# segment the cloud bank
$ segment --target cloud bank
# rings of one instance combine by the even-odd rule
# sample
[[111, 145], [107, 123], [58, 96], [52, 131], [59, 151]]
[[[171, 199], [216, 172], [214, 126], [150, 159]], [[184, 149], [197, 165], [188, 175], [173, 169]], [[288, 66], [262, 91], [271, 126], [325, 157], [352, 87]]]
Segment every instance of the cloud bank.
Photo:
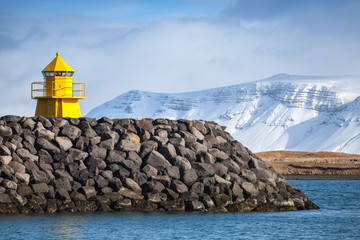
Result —
[[341, 1], [337, 0], [323, 1], [283, 1], [277, 0], [229, 1], [225, 2], [210, 1], [175, 1], [180, 11], [166, 4], [160, 12], [140, 14], [150, 7], [137, 0], [137, 6], [124, 4], [128, 1], [121, 1], [120, 5], [110, 1], [102, 13], [99, 5], [89, 6], [82, 12], [80, 7], [67, 12], [65, 8], [54, 12], [46, 11], [42, 13], [6, 6], [12, 11], [5, 11], [0, 14], [0, 83], [2, 88], [0, 115], [12, 114], [30, 116], [34, 114], [36, 102], [30, 99], [30, 82], [42, 80], [41, 70], [54, 58], [57, 51], [75, 70], [74, 81], [86, 81], [86, 99], [79, 102], [84, 115], [92, 108], [131, 89], [160, 92], [175, 92], [192, 91], [256, 80], [280, 73], [316, 75], [360, 75], [360, 31], [358, 26], [360, 6], [358, 1]]

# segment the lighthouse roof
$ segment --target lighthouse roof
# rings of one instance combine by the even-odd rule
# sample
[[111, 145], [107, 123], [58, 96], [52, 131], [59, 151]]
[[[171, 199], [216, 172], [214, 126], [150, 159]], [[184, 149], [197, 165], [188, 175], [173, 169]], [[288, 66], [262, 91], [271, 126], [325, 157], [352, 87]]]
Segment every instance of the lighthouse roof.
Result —
[[47, 72], [62, 71], [70, 71], [74, 72], [74, 70], [60, 57], [60, 53], [58, 52], [57, 52], [55, 57], [52, 62], [49, 63], [43, 70], [43, 72]]

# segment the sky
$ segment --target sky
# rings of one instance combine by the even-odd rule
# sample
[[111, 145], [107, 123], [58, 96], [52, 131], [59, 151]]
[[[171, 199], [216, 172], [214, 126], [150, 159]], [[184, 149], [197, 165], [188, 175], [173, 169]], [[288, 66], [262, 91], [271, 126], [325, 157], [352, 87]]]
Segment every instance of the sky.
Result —
[[86, 0], [0, 0], [0, 116], [7, 115], [34, 116], [36, 101], [31, 99], [31, 82], [43, 81], [41, 71], [56, 57], [56, 52], [60, 52], [61, 56], [75, 71], [73, 81], [86, 82], [86, 98], [79, 101], [83, 116], [93, 108], [108, 101], [129, 90], [136, 90], [173, 93], [201, 90], [258, 80], [282, 73], [302, 75], [360, 75], [360, 1], [356, 0], [164, 0], [108, 0], [104, 1]]

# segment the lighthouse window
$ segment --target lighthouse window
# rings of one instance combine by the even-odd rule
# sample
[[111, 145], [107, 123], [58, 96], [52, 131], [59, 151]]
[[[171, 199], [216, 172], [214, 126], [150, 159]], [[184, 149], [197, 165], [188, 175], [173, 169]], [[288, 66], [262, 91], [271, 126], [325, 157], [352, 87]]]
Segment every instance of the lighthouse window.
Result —
[[74, 72], [69, 72], [71, 71], [67, 72], [67, 76], [71, 76], [69, 77], [73, 76]]
[[63, 72], [57, 71], [55, 72], [56, 76], [66, 76], [66, 72]]
[[43, 72], [43, 75], [46, 76], [54, 76], [54, 72]]

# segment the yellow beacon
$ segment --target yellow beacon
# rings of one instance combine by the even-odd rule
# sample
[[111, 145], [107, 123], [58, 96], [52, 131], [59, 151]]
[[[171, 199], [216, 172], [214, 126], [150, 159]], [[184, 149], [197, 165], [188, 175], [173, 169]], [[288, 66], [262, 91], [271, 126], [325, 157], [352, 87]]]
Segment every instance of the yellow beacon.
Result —
[[44, 82], [33, 82], [31, 86], [31, 95], [32, 99], [37, 99], [37, 105], [35, 115], [35, 117], [41, 116], [48, 117], [66, 117], [77, 118], [81, 117], [80, 106], [78, 100], [85, 98], [85, 82], [73, 82], [72, 79], [75, 71], [60, 57], [60, 53], [58, 51], [53, 61], [48, 65], [45, 68], [42, 72], [44, 78]]

